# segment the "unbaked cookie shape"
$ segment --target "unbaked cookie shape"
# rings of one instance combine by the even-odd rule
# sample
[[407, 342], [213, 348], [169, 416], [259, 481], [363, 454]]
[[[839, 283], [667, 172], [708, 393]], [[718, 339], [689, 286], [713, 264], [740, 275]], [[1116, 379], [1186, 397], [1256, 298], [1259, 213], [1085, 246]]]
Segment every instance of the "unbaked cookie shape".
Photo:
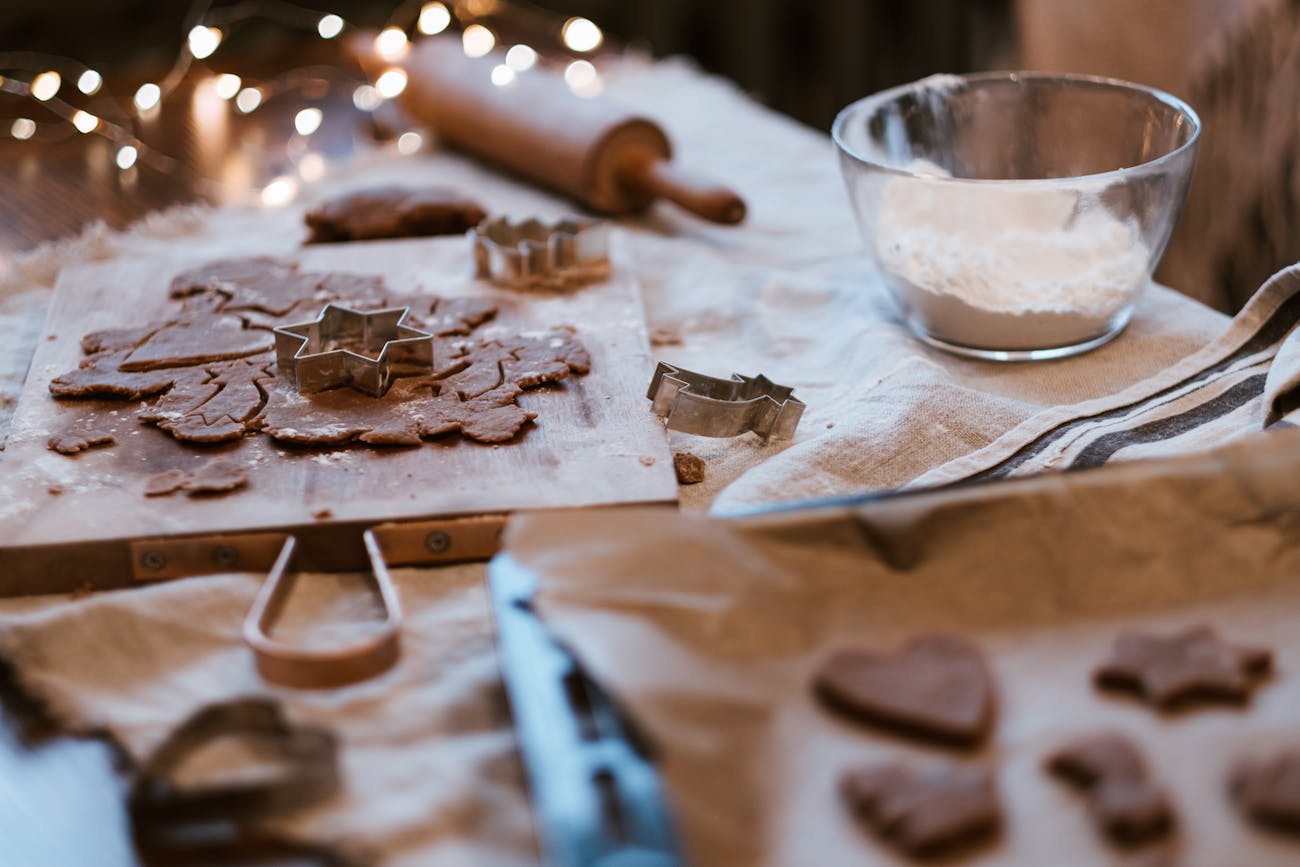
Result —
[[[145, 403], [137, 417], [185, 443], [218, 443], [261, 433], [281, 442], [313, 446], [335, 446], [354, 442], [369, 445], [416, 445], [428, 438], [455, 434], [489, 444], [509, 441], [536, 416], [515, 402], [520, 393], [589, 372], [590, 356], [572, 328], [566, 326], [540, 331], [514, 331], [495, 325], [488, 335], [483, 327], [498, 314], [496, 305], [485, 299], [393, 292], [379, 276], [299, 270], [294, 264], [267, 257], [218, 261], [178, 275], [171, 283], [172, 315], [157, 322], [91, 333], [83, 336], [81, 365], [52, 379], [48, 390], [59, 399], [98, 398]], [[407, 306], [409, 323], [434, 335], [434, 366], [431, 374], [400, 379], [378, 399], [344, 388], [304, 396], [276, 370], [273, 328], [312, 317], [333, 301], [361, 310]]]

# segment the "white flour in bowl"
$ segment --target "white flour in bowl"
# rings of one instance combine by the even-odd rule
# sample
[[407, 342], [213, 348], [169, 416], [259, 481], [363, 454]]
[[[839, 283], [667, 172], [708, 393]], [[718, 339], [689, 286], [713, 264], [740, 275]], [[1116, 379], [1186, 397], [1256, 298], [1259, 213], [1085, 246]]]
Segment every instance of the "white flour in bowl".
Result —
[[[893, 279], [909, 316], [926, 331], [944, 341], [982, 349], [1024, 350], [1066, 346], [1101, 336], [1118, 325], [1117, 315], [1126, 313], [1148, 279], [1150, 253], [1133, 222], [1121, 222], [1093, 198], [1061, 189], [1025, 189], [988, 183], [968, 184], [900, 178], [887, 183], [877, 224], [876, 243], [878, 262]], [[921, 164], [912, 170], [933, 175], [943, 171]]]

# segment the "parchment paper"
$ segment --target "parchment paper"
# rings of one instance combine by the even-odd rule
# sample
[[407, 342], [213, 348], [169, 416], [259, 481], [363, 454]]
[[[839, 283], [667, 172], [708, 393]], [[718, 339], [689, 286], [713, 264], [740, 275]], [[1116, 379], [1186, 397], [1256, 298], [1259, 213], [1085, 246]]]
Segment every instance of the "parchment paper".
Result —
[[[693, 865], [814, 865], [903, 863], [854, 823], [835, 795], [837, 775], [854, 763], [889, 757], [914, 759], [939, 752], [832, 715], [815, 701], [808, 685], [815, 665], [831, 647], [854, 644], [885, 649], [920, 631], [951, 630], [971, 635], [987, 652], [998, 686], [999, 718], [990, 744], [972, 759], [994, 765], [1007, 812], [1001, 840], [963, 865], [1099, 865], [1125, 862], [1096, 838], [1079, 797], [1040, 769], [1045, 755], [1072, 735], [1109, 727], [1128, 732], [1140, 742], [1155, 773], [1169, 785], [1179, 814], [1173, 864], [1266, 867], [1300, 862], [1300, 842], [1253, 829], [1226, 796], [1228, 769], [1237, 757], [1284, 744], [1300, 747], [1300, 576], [1300, 432], [1289, 430], [1259, 436], [1200, 458], [1116, 467], [893, 499], [850, 509], [831, 509], [729, 522], [652, 511], [535, 516], [514, 526], [507, 546], [517, 559], [540, 576], [538, 607], [543, 618], [646, 730], [656, 746]], [[1277, 671], [1245, 709], [1215, 706], [1171, 716], [1156, 713], [1134, 698], [1097, 691], [1090, 677], [1121, 627], [1165, 630], [1202, 622], [1213, 624], [1227, 638], [1272, 647]]]

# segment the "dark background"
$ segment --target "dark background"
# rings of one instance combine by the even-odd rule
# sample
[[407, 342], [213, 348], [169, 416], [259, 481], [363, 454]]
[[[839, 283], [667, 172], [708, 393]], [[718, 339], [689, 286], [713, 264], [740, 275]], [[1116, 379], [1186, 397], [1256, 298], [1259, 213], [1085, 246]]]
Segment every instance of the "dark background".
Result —
[[[704, 67], [734, 80], [758, 99], [815, 127], [826, 129], [838, 108], [873, 91], [935, 73], [1014, 66], [1014, 18], [1009, 0], [718, 0], [547, 0], [536, 4], [500, 4], [498, 9], [540, 7], [564, 17], [578, 14], [592, 19], [612, 36], [660, 56], [688, 54]], [[0, 3], [0, 51], [21, 49], [69, 56], [107, 72], [111, 78], [146, 80], [171, 63], [181, 44], [192, 8], [189, 3], [136, 0], [6, 0]], [[301, 49], [302, 31], [267, 23], [234, 35], [228, 49], [240, 55], [240, 71], [250, 75], [274, 73], [274, 66], [258, 67]], [[303, 6], [340, 15], [359, 26], [381, 27], [395, 11], [412, 20], [420, 3], [339, 1], [330, 3], [306, 2]]]

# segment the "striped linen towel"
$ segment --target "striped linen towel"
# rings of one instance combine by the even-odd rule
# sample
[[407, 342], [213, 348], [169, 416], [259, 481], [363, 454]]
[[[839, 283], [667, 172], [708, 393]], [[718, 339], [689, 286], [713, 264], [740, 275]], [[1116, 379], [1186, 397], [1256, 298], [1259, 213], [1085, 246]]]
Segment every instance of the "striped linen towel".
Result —
[[1262, 286], [1218, 339], [1157, 375], [1113, 395], [1081, 403], [1051, 408], [1030, 418], [981, 449], [948, 462], [918, 477], [908, 487], [928, 487], [957, 482], [1015, 477], [1056, 469], [1074, 470], [1099, 466], [1113, 460], [1179, 455], [1204, 450], [1278, 424], [1300, 421], [1300, 266], [1296, 264], [1277, 273]]

